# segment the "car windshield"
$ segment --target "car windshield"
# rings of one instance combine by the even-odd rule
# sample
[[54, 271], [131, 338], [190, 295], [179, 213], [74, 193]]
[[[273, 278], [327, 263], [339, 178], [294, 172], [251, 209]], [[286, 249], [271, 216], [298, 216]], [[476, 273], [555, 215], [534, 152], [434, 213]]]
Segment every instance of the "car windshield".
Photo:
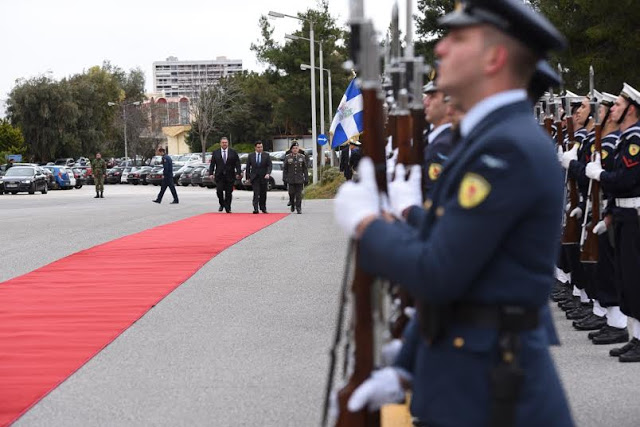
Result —
[[9, 177], [14, 176], [33, 176], [35, 172], [35, 168], [23, 167], [12, 167], [6, 172], [5, 176]]

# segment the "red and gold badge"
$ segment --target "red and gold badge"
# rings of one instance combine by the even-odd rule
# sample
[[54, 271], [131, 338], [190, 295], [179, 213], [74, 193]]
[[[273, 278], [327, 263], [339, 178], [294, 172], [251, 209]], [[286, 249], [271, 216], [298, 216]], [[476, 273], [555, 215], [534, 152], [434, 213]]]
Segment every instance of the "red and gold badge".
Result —
[[485, 178], [475, 173], [467, 173], [462, 180], [459, 190], [458, 198], [460, 206], [466, 209], [470, 209], [476, 207], [484, 201], [490, 193], [491, 189], [491, 186]]

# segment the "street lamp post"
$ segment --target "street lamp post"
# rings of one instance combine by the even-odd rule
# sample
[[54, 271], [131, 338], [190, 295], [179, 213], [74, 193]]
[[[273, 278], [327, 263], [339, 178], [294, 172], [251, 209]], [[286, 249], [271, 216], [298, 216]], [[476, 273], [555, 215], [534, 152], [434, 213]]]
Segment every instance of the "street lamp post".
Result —
[[[328, 110], [330, 114], [333, 114], [332, 97], [332, 90], [331, 69], [320, 69], [319, 67], [315, 67], [322, 73], [323, 70], [327, 73], [328, 87], [328, 100], [329, 106]], [[324, 94], [321, 89], [321, 98], [320, 108], [324, 113]], [[322, 133], [324, 133], [325, 127], [324, 125], [326, 116], [323, 113], [321, 120], [321, 125]], [[306, 64], [301, 64], [300, 66], [301, 70], [309, 70], [311, 69], [310, 65]], [[334, 167], [334, 156], [332, 155], [330, 159], [330, 165]], [[331, 123], [331, 117], [329, 121]], [[321, 82], [323, 80], [321, 77]]]
[[311, 76], [310, 80], [311, 88], [312, 132], [312, 155], [314, 159], [313, 164], [313, 182], [318, 183], [317, 152], [316, 105], [315, 80], [315, 49], [314, 36], [313, 21], [308, 19], [296, 16], [284, 14], [272, 11], [267, 14], [274, 18], [280, 18], [287, 17], [300, 20], [301, 21], [308, 21], [310, 28], [309, 34], [310, 50]]
[[[127, 106], [132, 105], [140, 105], [141, 103], [140, 101], [136, 101], [134, 102], [126, 103], [122, 103], [123, 114], [124, 130], [124, 135], [125, 157], [125, 161], [129, 160], [128, 159], [128, 152], [127, 131], [126, 108]], [[110, 106], [114, 106], [118, 104], [114, 102], [108, 102], [109, 107]]]

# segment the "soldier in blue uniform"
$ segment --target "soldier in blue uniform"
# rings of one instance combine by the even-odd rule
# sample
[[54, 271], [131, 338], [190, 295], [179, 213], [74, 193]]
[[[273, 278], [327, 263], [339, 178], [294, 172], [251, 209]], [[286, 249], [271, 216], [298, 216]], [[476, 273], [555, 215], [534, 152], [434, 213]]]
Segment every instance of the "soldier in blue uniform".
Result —
[[398, 398], [398, 387], [410, 384], [413, 391], [411, 412], [427, 426], [573, 426], [567, 402], [549, 351], [552, 327], [546, 304], [551, 289], [563, 201], [563, 175], [547, 136], [531, 116], [532, 107], [525, 90], [534, 72], [536, 62], [550, 50], [565, 47], [564, 37], [547, 21], [518, 0], [468, 0], [440, 21], [451, 32], [435, 46], [440, 62], [439, 88], [457, 100], [466, 114], [460, 125], [462, 139], [443, 169], [430, 197], [421, 208], [420, 166], [412, 166], [409, 181], [404, 181], [403, 165], [399, 165], [388, 191], [393, 212], [404, 212], [405, 222], [388, 221], [382, 213], [371, 160], [367, 157], [360, 161], [359, 182], [344, 183], [335, 200], [336, 221], [349, 235], [359, 240], [358, 255], [363, 270], [389, 279], [408, 290], [418, 303], [417, 320], [406, 333], [420, 334], [406, 371], [378, 371], [354, 393], [349, 403], [350, 410], [375, 406], [386, 398]]
[[439, 176], [444, 164], [453, 148], [456, 142], [453, 137], [452, 126], [453, 115], [455, 114], [453, 106], [448, 103], [449, 99], [443, 92], [438, 90], [436, 83], [433, 81], [423, 87], [423, 91], [426, 97], [424, 101], [426, 117], [426, 121], [433, 126], [432, 130], [428, 133], [426, 147], [424, 155], [425, 193], [425, 198], [428, 196]]
[[605, 171], [597, 155], [586, 167], [585, 173], [588, 178], [600, 181], [603, 191], [611, 196], [607, 213], [611, 216], [605, 221], [610, 223], [612, 217], [615, 248], [615, 276], [621, 291], [620, 300], [622, 312], [629, 317], [632, 339], [625, 346], [610, 350], [610, 356], [618, 357], [621, 362], [640, 362], [640, 262], [640, 226], [639, 222], [640, 196], [640, 92], [626, 83], [612, 110], [612, 118], [620, 124], [621, 135], [616, 152], [612, 171]]

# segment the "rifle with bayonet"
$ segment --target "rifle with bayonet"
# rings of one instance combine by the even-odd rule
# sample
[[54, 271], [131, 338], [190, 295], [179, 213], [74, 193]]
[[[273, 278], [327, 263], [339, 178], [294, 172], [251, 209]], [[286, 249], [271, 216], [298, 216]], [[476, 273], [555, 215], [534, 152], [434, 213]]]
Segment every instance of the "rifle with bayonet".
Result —
[[[377, 187], [380, 192], [386, 193], [387, 184], [385, 148], [386, 143], [383, 126], [383, 105], [384, 97], [380, 81], [379, 53], [372, 22], [363, 18], [363, 0], [351, 0], [350, 24], [351, 28], [351, 57], [358, 72], [363, 102], [363, 121], [362, 148], [365, 155], [371, 158], [375, 166]], [[374, 359], [373, 287], [376, 278], [361, 269], [358, 262], [358, 246], [356, 242], [355, 247], [355, 272], [351, 287], [354, 305], [353, 318], [354, 356], [353, 369], [347, 383], [337, 394], [339, 411], [335, 426], [343, 427], [379, 426], [379, 412], [370, 412], [365, 408], [358, 412], [349, 412], [347, 405], [349, 399], [357, 387], [369, 377], [374, 368]]]
[[[579, 192], [576, 180], [570, 176], [568, 169], [565, 176], [565, 182], [568, 187], [568, 194], [569, 208], [565, 213], [565, 226], [562, 238], [562, 244], [568, 245], [571, 244], [579, 244], [580, 240], [580, 225], [578, 220], [575, 216], [571, 218], [570, 214], [575, 208], [579, 206]], [[568, 145], [563, 147], [565, 151], [571, 148], [570, 145], [575, 143], [575, 132], [572, 114], [570, 97], [565, 96], [565, 108], [567, 120], [567, 135]]]
[[[589, 185], [587, 204], [585, 210], [584, 220], [581, 241], [582, 245], [581, 250], [580, 261], [586, 263], [597, 263], [599, 258], [598, 237], [593, 231], [593, 229], [600, 219], [600, 182], [595, 180], [590, 180]], [[595, 131], [594, 152], [593, 156], [602, 159], [602, 119], [600, 115], [598, 101], [595, 96], [594, 85], [594, 71], [592, 65], [590, 68], [590, 94], [591, 102], [595, 104]], [[591, 223], [588, 222], [589, 210], [591, 213]]]

